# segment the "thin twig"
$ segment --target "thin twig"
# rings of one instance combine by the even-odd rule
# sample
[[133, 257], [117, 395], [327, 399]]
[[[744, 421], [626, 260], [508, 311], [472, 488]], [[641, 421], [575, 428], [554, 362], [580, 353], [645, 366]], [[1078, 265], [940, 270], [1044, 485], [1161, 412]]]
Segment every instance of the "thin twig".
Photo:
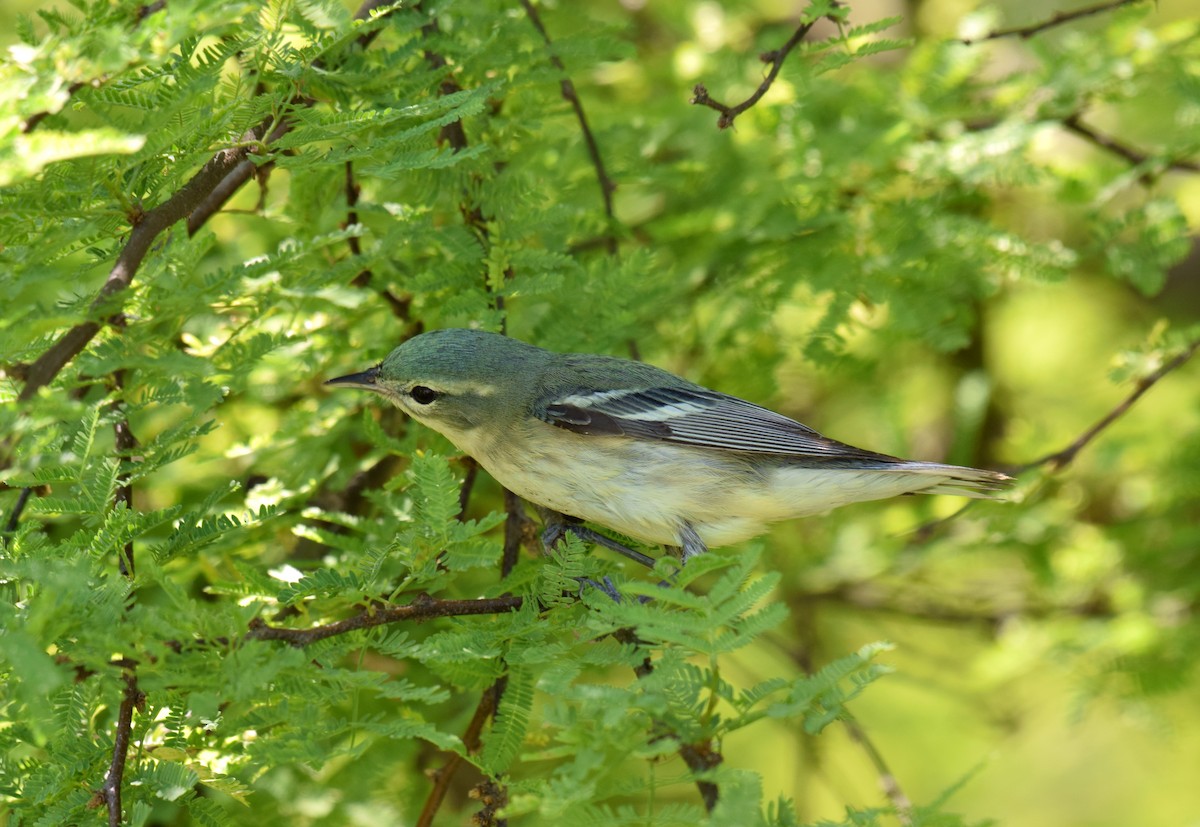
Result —
[[803, 599], [813, 605], [824, 602], [850, 606], [856, 609], [913, 619], [958, 625], [976, 624], [993, 630], [1015, 617], [1036, 618], [1065, 617], [1096, 618], [1112, 618], [1117, 610], [1108, 596], [1098, 592], [1071, 603], [1033, 602], [1022, 599], [1005, 603], [1001, 600], [975, 608], [962, 608], [979, 604], [979, 594], [962, 595], [956, 600], [952, 598], [943, 603], [917, 603], [910, 592], [901, 589], [881, 590], [876, 583], [860, 582], [842, 584], [821, 592], [813, 592], [803, 595]]
[[[449, 64], [441, 54], [431, 49], [424, 49], [422, 53], [427, 63], [435, 72], [446, 70], [439, 84], [439, 95], [444, 97], [462, 91], [461, 87], [448, 69]], [[448, 143], [455, 152], [462, 151], [469, 145], [461, 119], [456, 119], [439, 130], [438, 143]], [[428, 23], [424, 24], [421, 31], [424, 38], [434, 37], [440, 33], [440, 27], [436, 17], [431, 17]], [[424, 12], [419, 2], [415, 9]]]
[[478, 476], [479, 465], [473, 457], [464, 456], [462, 462], [466, 470], [459, 494], [459, 512], [457, 516], [459, 521], [465, 521], [471, 494]]
[[[120, 403], [114, 402], [112, 406], [119, 415], [113, 425], [117, 453], [119, 458], [127, 463], [134, 460], [133, 454], [140, 444], [130, 428], [128, 416], [122, 408]], [[114, 495], [114, 508], [118, 502], [123, 504], [127, 511], [133, 511], [133, 490], [128, 475], [123, 475]], [[119, 571], [125, 578], [133, 578], [135, 571], [133, 543], [131, 539], [125, 545], [119, 559]], [[114, 381], [117, 391], [124, 389], [124, 370], [117, 370], [114, 375]]]
[[[354, 226], [359, 224], [359, 218], [356, 208], [361, 192], [361, 188], [356, 182], [353, 171], [353, 162], [348, 159], [345, 163], [345, 198], [347, 206], [347, 212], [346, 227]], [[354, 234], [348, 237], [347, 242], [352, 254], [359, 258], [362, 254], [362, 249], [358, 235]], [[370, 282], [371, 272], [365, 269], [358, 273], [352, 283], [356, 286], [363, 286]]]
[[[56, 113], [49, 110], [44, 110], [33, 114], [22, 123], [20, 127], [20, 131], [26, 134], [32, 131], [47, 117]], [[66, 98], [63, 102], [64, 107], [67, 101], [78, 91], [86, 86], [93, 86], [98, 87], [102, 85], [104, 81], [100, 79], [96, 79], [90, 82], [86, 82], [78, 81], [70, 83], [67, 88]]]
[[[495, 715], [506, 686], [506, 679], [502, 675], [483, 695], [462, 737], [463, 744], [469, 755], [477, 752], [481, 745], [482, 730], [488, 719]], [[430, 827], [456, 773], [465, 762], [463, 756], [456, 753], [451, 756], [447, 763], [433, 773], [433, 785], [416, 823], [416, 827]]]
[[778, 49], [760, 54], [760, 60], [770, 66], [769, 70], [758, 87], [752, 95], [737, 105], [728, 106], [711, 98], [706, 87], [702, 84], [695, 85], [690, 103], [708, 107], [720, 113], [717, 123], [719, 129], [725, 129], [731, 127], [738, 116], [756, 104], [766, 93], [774, 83], [788, 55], [808, 33], [816, 23], [817, 19], [807, 22], [801, 23], [784, 45]]
[[[1063, 127], [1085, 140], [1120, 157], [1136, 167], [1154, 160], [1150, 155], [1126, 145], [1110, 135], [1104, 134], [1081, 122], [1079, 113], [1073, 113], [1062, 121]], [[1200, 172], [1200, 163], [1178, 159], [1164, 159], [1160, 161], [1162, 168], [1188, 172]], [[1150, 175], [1147, 173], [1142, 176], [1147, 183]]]
[[884, 758], [859, 722], [848, 711], [842, 710], [842, 722], [852, 740], [862, 748], [878, 774], [881, 788], [893, 807], [898, 821], [904, 827], [908, 827], [913, 824], [911, 801], [903, 791]]
[[128, 673], [124, 676], [125, 688], [119, 710], [111, 762], [99, 793], [107, 807], [109, 827], [119, 827], [122, 823], [122, 787], [132, 730], [132, 718], [134, 709], [143, 705], [144, 696], [138, 688], [136, 677], [133, 673]]
[[[34, 489], [30, 486], [22, 489], [12, 510], [6, 523], [4, 531], [6, 535], [12, 534], [16, 531], [22, 513], [33, 493]], [[4, 541], [7, 543], [8, 537], [6, 536]]]
[[[355, 181], [352, 161], [345, 161], [345, 190], [347, 206], [347, 214], [346, 227], [359, 224], [359, 216], [356, 207], [361, 194], [361, 186]], [[382, 288], [375, 291], [387, 303], [394, 316], [405, 322], [411, 322], [411, 309], [412, 297], [407, 295], [402, 297], [395, 295], [390, 289]], [[370, 286], [374, 276], [373, 271], [367, 267], [358, 272], [351, 282], [353, 286], [366, 288]], [[361, 257], [363, 253], [359, 236], [355, 234], [346, 239], [351, 252], [355, 257]], [[409, 338], [418, 331], [412, 331], [401, 338]]]
[[1032, 37], [1048, 29], [1086, 17], [1098, 14], [1124, 6], [1145, 1], [1143, 0], [1111, 0], [1107, 2], [1066, 12], [1059, 12], [1041, 22], [1024, 26], [995, 30], [979, 37], [962, 39], [963, 45], [973, 45], [981, 42], [1013, 36], [1025, 39]]
[[427, 595], [420, 595], [408, 604], [400, 606], [372, 606], [351, 618], [305, 629], [300, 629], [272, 626], [258, 618], [252, 620], [244, 640], [282, 641], [299, 648], [321, 640], [354, 631], [402, 621], [419, 621], [440, 617], [507, 613], [521, 607], [525, 599], [520, 596], [457, 600], [437, 600]]
[[560, 81], [561, 95], [572, 106], [581, 129], [587, 150], [596, 173], [597, 182], [601, 191], [604, 207], [604, 211], [609, 223], [609, 231], [603, 236], [608, 254], [616, 254], [618, 246], [617, 238], [612, 232], [612, 225], [615, 220], [612, 197], [616, 185], [607, 173], [597, 142], [587, 120], [582, 104], [572, 80], [566, 74], [565, 66], [555, 51], [551, 40], [536, 8], [530, 0], [520, 0], [529, 20], [541, 36], [547, 48], [551, 64], [564, 74]]
[[[897, 819], [903, 827], [909, 827], [913, 822], [911, 801], [903, 791], [887, 763], [866, 732], [849, 711], [843, 707], [839, 716], [852, 740], [862, 748], [878, 774], [882, 790], [894, 808]], [[813, 658], [813, 636], [815, 632], [816, 600], [826, 595], [805, 594], [795, 604], [800, 610], [797, 615], [801, 648], [796, 650], [791, 644], [778, 640], [772, 642], [791, 659], [806, 676], [811, 677], [816, 674]]]
[[[710, 740], [699, 744], [680, 743], [679, 754], [683, 761], [694, 774], [699, 774], [715, 768], [723, 762], [723, 755], [713, 748]], [[707, 812], [711, 813], [715, 808], [719, 799], [719, 789], [716, 783], [698, 778], [695, 782]]]
[[[678, 753], [684, 762], [694, 774], [699, 774], [719, 766], [723, 761], [723, 755], [717, 750], [713, 749], [711, 739], [698, 744], [679, 743]], [[717, 784], [709, 780], [696, 779], [696, 785], [707, 812], [712, 812], [719, 800], [719, 788]], [[623, 644], [640, 647], [645, 644], [633, 628], [621, 628], [612, 633], [612, 637]], [[648, 653], [639, 664], [634, 667], [635, 676], [640, 680], [652, 674], [655, 668]], [[650, 740], [655, 741], [664, 738], [680, 739], [660, 724], [656, 724], [656, 728], [662, 730], [654, 734]]]
[[[111, 76], [97, 78], [87, 81], [77, 81], [69, 83], [62, 107], [55, 111], [46, 110], [38, 112], [32, 115], [21, 124], [20, 131], [26, 134], [32, 131], [47, 117], [61, 110], [75, 93], [85, 87], [100, 88]], [[165, 7], [165, 0], [155, 0], [155, 2], [142, 6], [137, 10], [132, 28], [135, 31], [147, 17]]]
[[139, 23], [151, 15], [165, 8], [166, 4], [165, 0], [156, 0], [153, 2], [139, 7], [136, 14], [136, 18]]
[[519, 559], [520, 547], [524, 545], [536, 546], [537, 542], [535, 524], [527, 515], [524, 502], [520, 497], [507, 489], [503, 489], [506, 514], [505, 531], [501, 568], [502, 577], [507, 577], [515, 567]]
[[[1050, 466], [1050, 471], [1059, 471], [1073, 461], [1078, 454], [1127, 411], [1156, 383], [1188, 361], [1200, 347], [1200, 338], [1185, 346], [1184, 350], [1150, 374], [1138, 380], [1132, 392], [1066, 447], [1029, 462], [1005, 469], [1014, 476], [1031, 469], [1044, 465]], [[926, 542], [941, 528], [957, 519], [961, 514], [974, 505], [974, 501], [968, 501], [952, 514], [926, 522], [911, 531], [909, 545], [917, 545]]]
[[1150, 374], [1138, 380], [1133, 391], [1123, 400], [1070, 444], [1065, 447], [1019, 467], [1019, 472], [1043, 465], [1049, 465], [1052, 471], [1060, 470], [1074, 460], [1078, 453], [1094, 440], [1102, 432], [1131, 408], [1150, 388], [1167, 375], [1187, 362], [1200, 348], [1200, 338], [1193, 341], [1181, 352]]
[[[490, 247], [490, 232], [488, 222], [477, 200], [472, 200], [469, 189], [464, 188], [459, 208], [467, 227], [475, 233], [486, 252]], [[428, 65], [435, 71], [447, 70], [439, 85], [439, 94], [444, 97], [463, 90], [448, 70], [449, 64], [442, 55], [430, 49], [424, 49], [423, 54]], [[456, 153], [466, 149], [469, 144], [461, 118], [443, 126], [439, 133], [438, 142], [447, 142]], [[507, 334], [507, 318], [504, 293], [495, 290], [485, 269], [483, 275], [484, 287], [500, 317], [501, 334]], [[429, 22], [422, 26], [422, 35], [427, 38], [435, 36], [441, 31], [436, 17], [432, 17]], [[513, 273], [511, 266], [502, 272], [501, 284], [512, 279]], [[479, 174], [472, 174], [473, 181], [476, 186], [482, 182]], [[420, 2], [415, 8], [421, 9]]]

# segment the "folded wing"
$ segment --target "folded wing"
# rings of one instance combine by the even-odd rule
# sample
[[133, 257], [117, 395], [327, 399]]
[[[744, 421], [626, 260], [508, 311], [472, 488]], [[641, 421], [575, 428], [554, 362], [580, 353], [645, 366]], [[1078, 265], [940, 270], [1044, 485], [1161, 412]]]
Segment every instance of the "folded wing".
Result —
[[812, 459], [828, 464], [849, 461], [860, 467], [865, 462], [886, 465], [905, 462], [897, 458], [853, 447], [825, 437], [803, 424], [765, 408], [731, 396], [700, 388], [676, 387], [657, 387], [639, 390], [582, 391], [545, 403], [542, 418], [551, 424], [577, 433], [591, 435], [620, 435], [644, 439], [654, 439], [704, 448]]

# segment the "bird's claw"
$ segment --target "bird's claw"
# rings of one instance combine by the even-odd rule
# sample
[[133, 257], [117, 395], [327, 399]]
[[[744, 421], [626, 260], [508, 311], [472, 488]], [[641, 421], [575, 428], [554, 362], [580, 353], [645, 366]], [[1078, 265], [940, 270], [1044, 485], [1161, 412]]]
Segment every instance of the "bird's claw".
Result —
[[623, 597], [609, 576], [605, 575], [600, 582], [589, 577], [578, 577], [574, 578], [580, 586], [579, 596], [582, 598], [584, 588], [589, 587], [594, 588], [601, 592], [618, 604], [622, 602]]

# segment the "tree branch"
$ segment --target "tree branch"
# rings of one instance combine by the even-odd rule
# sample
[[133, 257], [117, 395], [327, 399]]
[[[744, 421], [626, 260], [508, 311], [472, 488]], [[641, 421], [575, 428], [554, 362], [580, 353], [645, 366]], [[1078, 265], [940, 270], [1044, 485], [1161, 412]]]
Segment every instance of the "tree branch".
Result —
[[457, 516], [459, 521], [465, 521], [471, 494], [478, 476], [479, 467], [477, 461], [468, 455], [464, 455], [462, 462], [466, 470], [459, 494], [459, 512]]
[[893, 806], [898, 822], [904, 827], [910, 827], [913, 823], [911, 801], [903, 791], [887, 763], [861, 725], [848, 711], [843, 709], [841, 720], [852, 740], [862, 748], [878, 774], [881, 789]]
[[317, 641], [354, 631], [402, 621], [421, 621], [437, 617], [500, 614], [516, 610], [524, 604], [524, 598], [520, 596], [457, 600], [437, 600], [427, 595], [419, 595], [409, 604], [397, 606], [372, 605], [351, 618], [305, 629], [300, 629], [272, 626], [259, 618], [252, 619], [244, 640], [282, 641], [297, 648], [306, 646]]
[[[719, 751], [713, 749], [711, 739], [698, 744], [682, 743], [678, 737], [661, 724], [655, 724], [664, 731], [654, 734], [652, 741], [669, 738], [679, 741], [678, 753], [685, 764], [695, 775], [719, 766], [723, 761], [723, 757]], [[719, 799], [719, 787], [713, 782], [696, 778], [696, 785], [707, 812], [711, 813]], [[632, 628], [621, 628], [612, 633], [612, 637], [623, 644], [641, 647], [644, 643]], [[655, 668], [648, 654], [640, 664], [634, 667], [635, 676], [640, 680], [652, 674]]]
[[[706, 741], [700, 744], [681, 743], [678, 751], [683, 761], [694, 774], [699, 774], [715, 768], [723, 762], [723, 756], [719, 751], [712, 748], [711, 741]], [[715, 808], [719, 799], [719, 788], [714, 782], [698, 779], [695, 782], [707, 812], [711, 813]]]
[[941, 603], [931, 602], [920, 604], [914, 602], [911, 592], [899, 588], [889, 591], [867, 581], [840, 584], [824, 591], [808, 593], [802, 596], [805, 601], [837, 603], [862, 610], [933, 622], [959, 625], [974, 624], [994, 628], [1015, 616], [1038, 618], [1069, 616], [1088, 618], [1112, 618], [1116, 613], [1111, 601], [1105, 594], [1092, 594], [1080, 600], [1068, 603], [1035, 602], [1013, 600], [1011, 605], [998, 602], [978, 608], [962, 608], [962, 606], [975, 606], [980, 603], [979, 594], [963, 595], [957, 600], [951, 598]]
[[[478, 201], [473, 201], [468, 190], [464, 187], [462, 200], [458, 207], [468, 228], [475, 233], [486, 252], [490, 247], [490, 232], [488, 222]], [[447, 142], [456, 153], [463, 150], [469, 146], [461, 118], [444, 126], [439, 133], [438, 142]], [[484, 287], [500, 317], [501, 333], [507, 334], [507, 319], [504, 293], [494, 290], [486, 270], [483, 274]], [[446, 70], [449, 64], [441, 54], [426, 48], [422, 53], [429, 66], [436, 71]], [[439, 84], [439, 94], [444, 96], [459, 92], [463, 89], [448, 71]], [[440, 27], [435, 16], [421, 28], [423, 37], [429, 38], [439, 33]], [[502, 275], [502, 282], [512, 278], [512, 268], [507, 268]], [[474, 174], [473, 178], [476, 185], [482, 182], [481, 176]], [[418, 2], [417, 9], [422, 8]]]
[[21, 514], [26, 506], [33, 493], [33, 488], [27, 487], [21, 489], [16, 502], [5, 525], [4, 531], [5, 535], [5, 544], [7, 544], [9, 535], [15, 532], [19, 524]]
[[[248, 157], [250, 150], [265, 142], [269, 144], [288, 131], [292, 126], [287, 118], [276, 120], [272, 117], [243, 135], [235, 147], [218, 152], [185, 184], [169, 198], [153, 210], [132, 216], [133, 229], [91, 308], [95, 314], [105, 310], [110, 299], [129, 287], [156, 237], [183, 218], [189, 217], [188, 232], [193, 234], [258, 168]], [[70, 329], [29, 367], [19, 400], [27, 400], [57, 375], [63, 367], [84, 349], [101, 329], [100, 322], [89, 320]], [[377, 7], [394, 4], [395, 0], [365, 0], [356, 14], [356, 19], [365, 19]], [[361, 45], [369, 44], [374, 32], [366, 32], [357, 39]], [[298, 99], [293, 102], [311, 105], [311, 101]]]
[[[26, 134], [33, 131], [45, 118], [56, 113], [49, 110], [45, 110], [34, 113], [21, 124], [20, 129], [21, 133]], [[78, 81], [70, 83], [67, 88], [67, 97], [63, 105], [78, 91], [86, 86], [91, 86], [98, 87], [102, 85], [103, 81], [99, 79], [95, 79], [89, 82]]]
[[745, 100], [735, 106], [728, 106], [711, 98], [706, 87], [702, 84], [695, 85], [690, 103], [708, 107], [720, 113], [717, 123], [719, 130], [731, 127], [738, 116], [756, 104], [766, 93], [775, 81], [787, 56], [801, 41], [816, 23], [817, 18], [809, 22], [801, 23], [788, 40], [778, 49], [760, 54], [760, 60], [770, 66], [767, 74], [753, 94]]
[[118, 713], [118, 719], [114, 737], [113, 755], [103, 784], [97, 795], [102, 798], [107, 809], [109, 827], [120, 827], [122, 823], [122, 785], [131, 737], [133, 712], [136, 707], [140, 708], [144, 702], [144, 696], [138, 688], [136, 677], [131, 672], [124, 675], [125, 689]]
[[[1137, 167], [1155, 159], [1145, 153], [1128, 146], [1109, 135], [1104, 134], [1081, 122], [1079, 113], [1073, 113], [1061, 122], [1064, 128], [1096, 146], [1111, 152]], [[1164, 159], [1162, 163], [1164, 168], [1188, 172], [1200, 172], [1200, 163], [1178, 159], [1174, 160]], [[1142, 176], [1145, 183], [1150, 176], [1148, 172]]]
[[501, 567], [502, 577], [507, 577], [516, 566], [522, 544], [534, 544], [538, 542], [534, 522], [527, 516], [523, 499], [507, 489], [503, 489], [506, 514], [505, 532]]
[[1186, 346], [1184, 350], [1165, 363], [1152, 373], [1138, 380], [1133, 391], [1092, 426], [1066, 447], [1018, 467], [1017, 472], [1048, 464], [1052, 471], [1060, 470], [1074, 460], [1077, 455], [1101, 433], [1131, 408], [1150, 388], [1167, 375], [1187, 362], [1200, 348], [1200, 339], [1196, 339]]
[[1124, 6], [1145, 1], [1143, 0], [1110, 0], [1110, 1], [1066, 12], [1059, 12], [1041, 22], [1024, 26], [995, 30], [977, 38], [967, 38], [960, 41], [965, 45], [972, 45], [991, 40], [1015, 36], [1024, 39], [1028, 39], [1048, 29], [1086, 17], [1098, 14]]
[[560, 84], [562, 97], [572, 106], [579, 124], [596, 176], [603, 200], [604, 211], [609, 223], [609, 230], [603, 236], [607, 252], [612, 255], [617, 252], [618, 244], [616, 236], [612, 231], [612, 225], [615, 221], [612, 198], [616, 185], [608, 175], [598, 146], [585, 114], [582, 103], [571, 79], [566, 74], [565, 66], [554, 50], [553, 44], [533, 3], [529, 0], [520, 0], [529, 20], [541, 36], [547, 48], [551, 64], [563, 74]]
[[[244, 184], [257, 175], [265, 188], [266, 177], [274, 166], [274, 161], [268, 161], [260, 165], [246, 157], [228, 172], [187, 215], [187, 230], [189, 237], [194, 235], [211, 217], [221, 210], [224, 206]], [[285, 135], [292, 127], [292, 121], [285, 117], [275, 123], [274, 127], [263, 143], [269, 145]], [[310, 99], [295, 98], [290, 104], [310, 106], [315, 102]]]
[[[477, 752], [481, 745], [481, 736], [482, 730], [488, 719], [495, 715], [506, 686], [506, 678], [501, 676], [483, 695], [462, 737], [463, 744], [469, 754]], [[431, 827], [434, 818], [443, 801], [455, 774], [465, 762], [464, 758], [456, 753], [451, 756], [447, 763], [433, 773], [434, 784], [427, 797], [417, 821], [415, 827]]]
[[[356, 208], [362, 190], [355, 180], [352, 161], [345, 161], [345, 194], [347, 205], [347, 214], [346, 227], [359, 224], [359, 216]], [[411, 297], [400, 298], [385, 287], [375, 291], [388, 304], [394, 316], [405, 322], [410, 322]], [[357, 287], [369, 287], [375, 274], [368, 268], [364, 268], [357, 273], [351, 284]], [[363, 253], [358, 234], [348, 237], [347, 242], [352, 254], [357, 257], [361, 257]], [[415, 335], [415, 331], [401, 337], [408, 338]]]
[[[155, 238], [194, 209], [249, 153], [248, 144], [258, 141], [266, 127], [260, 125], [243, 136], [240, 147], [219, 151], [182, 187], [158, 207], [134, 217], [132, 231], [91, 308], [95, 314], [110, 309], [109, 300], [129, 287]], [[29, 399], [43, 386], [49, 383], [71, 359], [80, 353], [101, 329], [100, 322], [89, 320], [70, 329], [29, 367], [25, 384], [18, 398], [23, 401]]]
[[[121, 408], [120, 403], [114, 403], [113, 408], [119, 414], [118, 419], [113, 423], [116, 450], [119, 458], [127, 462], [133, 462], [133, 452], [137, 449], [139, 444], [130, 427], [128, 417]], [[114, 507], [121, 502], [129, 512], [133, 510], [133, 491], [127, 475], [123, 475], [114, 495]], [[119, 571], [125, 577], [132, 578], [135, 571], [133, 543], [131, 539], [125, 545], [119, 560]], [[117, 370], [114, 375], [114, 381], [117, 389], [124, 389], [124, 370]]]
[[[1058, 471], [1070, 464], [1077, 455], [1118, 419], [1131, 409], [1146, 392], [1164, 377], [1184, 364], [1200, 349], [1200, 338], [1185, 345], [1185, 349], [1150, 374], [1138, 380], [1132, 392], [1072, 442], [1063, 448], [1031, 461], [1008, 469], [1013, 476], [1043, 465], [1049, 465], [1051, 471]], [[926, 542], [936, 534], [938, 530], [950, 523], [974, 505], [975, 501], [968, 501], [952, 513], [944, 517], [928, 521], [913, 529], [910, 546]]]

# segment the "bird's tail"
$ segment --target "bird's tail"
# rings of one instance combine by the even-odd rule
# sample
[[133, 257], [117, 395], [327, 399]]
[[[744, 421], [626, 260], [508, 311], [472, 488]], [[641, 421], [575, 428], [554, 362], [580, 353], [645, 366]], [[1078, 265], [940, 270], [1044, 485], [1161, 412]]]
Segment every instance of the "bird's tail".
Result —
[[891, 470], [913, 473], [940, 479], [932, 480], [929, 487], [914, 490], [914, 493], [939, 494], [977, 498], [995, 498], [1012, 486], [1015, 481], [1011, 476], [995, 471], [943, 464], [922, 462], [905, 462], [892, 466]]

